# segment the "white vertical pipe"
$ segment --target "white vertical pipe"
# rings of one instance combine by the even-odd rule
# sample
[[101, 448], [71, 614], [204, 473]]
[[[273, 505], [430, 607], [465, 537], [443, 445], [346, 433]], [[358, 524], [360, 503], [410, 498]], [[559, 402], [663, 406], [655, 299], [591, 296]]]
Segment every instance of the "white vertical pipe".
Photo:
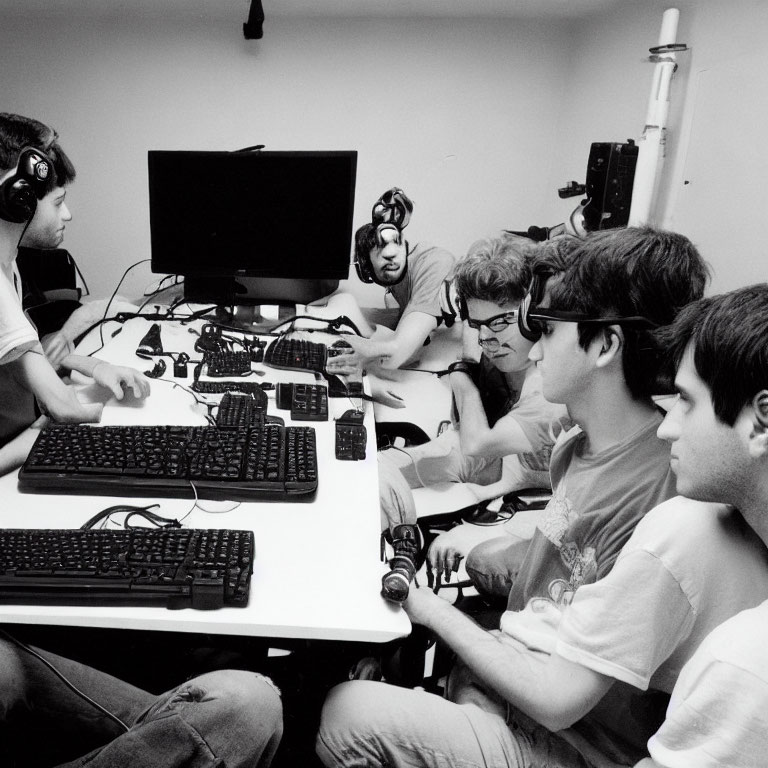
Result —
[[[672, 77], [676, 66], [676, 58], [674, 53], [661, 53], [661, 59], [655, 65], [644, 129], [638, 144], [638, 157], [635, 173], [629, 220], [629, 226], [639, 226], [649, 222], [665, 154], [666, 130], [669, 108], [669, 100]], [[664, 11], [658, 45], [662, 46], [674, 44], [676, 40], [679, 17], [679, 9], [671, 8]]]

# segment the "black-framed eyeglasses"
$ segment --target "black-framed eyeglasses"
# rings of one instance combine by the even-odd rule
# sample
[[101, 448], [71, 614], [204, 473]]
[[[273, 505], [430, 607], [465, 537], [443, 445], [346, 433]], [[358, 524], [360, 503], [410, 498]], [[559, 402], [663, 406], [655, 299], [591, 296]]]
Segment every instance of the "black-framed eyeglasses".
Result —
[[477, 320], [467, 316], [467, 323], [469, 327], [475, 330], [481, 330], [484, 325], [492, 332], [497, 333], [502, 331], [509, 326], [517, 322], [518, 318], [518, 310], [510, 310], [491, 317], [485, 320]]

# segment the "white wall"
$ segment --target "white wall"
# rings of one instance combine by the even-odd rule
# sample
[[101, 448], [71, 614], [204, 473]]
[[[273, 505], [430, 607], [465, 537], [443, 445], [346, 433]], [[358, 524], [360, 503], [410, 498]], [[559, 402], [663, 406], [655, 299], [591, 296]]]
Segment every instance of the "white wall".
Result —
[[[713, 270], [710, 294], [768, 279], [768, 258], [761, 229], [765, 220], [765, 181], [768, 176], [768, 154], [764, 145], [768, 127], [768, 51], [764, 43], [768, 28], [768, 4], [761, 0], [685, 0], [681, 2], [645, 0], [583, 23], [573, 39], [570, 86], [564, 103], [557, 164], [568, 171], [553, 179], [550, 187], [572, 178], [583, 180], [584, 148], [592, 141], [619, 141], [641, 138], [654, 66], [643, 59], [657, 42], [664, 8], [680, 8], [678, 41], [689, 44], [691, 51], [677, 54], [678, 70], [673, 80], [665, 164], [653, 223], [685, 233], [693, 240]], [[572, 210], [574, 200], [559, 203], [563, 216]]]
[[[68, 228], [66, 245], [80, 261], [95, 294], [110, 293], [126, 267], [149, 256], [146, 167], [147, 149], [231, 149], [262, 142], [270, 149], [357, 149], [359, 153], [355, 227], [369, 219], [372, 202], [389, 186], [401, 185], [416, 203], [409, 238], [432, 240], [461, 255], [473, 240], [506, 227], [525, 226], [540, 219], [556, 134], [558, 107], [566, 76], [566, 29], [549, 24], [484, 21], [270, 19], [262, 41], [244, 41], [239, 17], [230, 23], [177, 18], [165, 20], [86, 23], [71, 19], [49, 24], [30, 19], [0, 19], [0, 48], [3, 52], [2, 110], [34, 115], [56, 126], [79, 172], [69, 198], [76, 218]], [[376, 304], [382, 291], [361, 284], [354, 278], [359, 294]], [[140, 290], [153, 278], [143, 265], [131, 285]], [[25, 54], [34, 40], [34, 62]]]
[[[268, 16], [262, 41], [244, 41], [241, 10], [229, 20], [190, 13], [193, 18], [92, 20], [18, 15], [0, 19], [3, 74], [0, 84], [0, 109], [34, 115], [56, 126], [80, 173], [69, 195], [76, 218], [69, 227], [66, 244], [82, 264], [96, 294], [109, 294], [127, 266], [150, 255], [146, 181], [146, 151], [154, 148], [227, 149], [262, 142], [272, 149], [358, 149], [359, 157], [355, 227], [367, 220], [372, 202], [387, 186], [401, 185], [417, 204], [408, 236], [436, 241], [461, 255], [474, 239], [501, 229], [560, 223], [579, 201], [558, 199], [556, 189], [571, 179], [583, 181], [590, 142], [640, 138], [654, 66], [645, 61], [648, 47], [656, 42], [666, 1], [644, 0], [577, 22], [452, 19], [304, 19]], [[674, 79], [666, 164], [656, 222], [689, 234], [714, 268], [713, 291], [767, 278], [761, 235], [764, 181], [768, 167], [762, 140], [768, 126], [767, 4], [760, 0], [681, 0], [679, 39], [692, 47], [689, 53], [678, 54], [679, 69]], [[154, 279], [144, 264], [122, 292], [133, 295]], [[352, 279], [350, 284], [365, 303], [378, 303], [381, 291]]]

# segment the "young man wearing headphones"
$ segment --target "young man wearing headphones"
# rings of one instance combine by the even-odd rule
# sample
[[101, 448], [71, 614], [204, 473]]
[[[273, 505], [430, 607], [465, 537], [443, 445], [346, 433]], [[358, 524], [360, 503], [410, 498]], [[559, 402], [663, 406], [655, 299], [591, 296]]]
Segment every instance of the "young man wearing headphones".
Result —
[[[104, 768], [120, 765], [150, 765], [165, 768], [224, 765], [239, 768], [270, 765], [282, 735], [282, 707], [279, 693], [269, 679], [251, 672], [226, 670], [201, 675], [158, 697], [99, 671], [23, 643], [0, 630], [0, 765], [83, 765]], [[75, 172], [58, 143], [55, 132], [38, 121], [12, 114], [0, 114], [0, 388], [0, 414], [6, 440], [32, 421], [31, 389], [53, 418], [90, 422], [99, 419], [101, 406], [84, 406], [61, 380], [43, 354], [36, 333], [21, 309], [15, 253], [27, 227], [52, 245], [59, 245], [68, 216], [62, 188]], [[90, 375], [120, 398], [124, 386], [132, 387], [139, 397], [149, 393], [141, 374], [87, 358], [65, 357], [67, 366]], [[27, 438], [22, 436], [4, 447], [3, 460], [18, 463]]]
[[[394, 188], [384, 194], [372, 207], [372, 221], [359, 228], [355, 236], [355, 265], [358, 276], [364, 283], [375, 283], [386, 288], [385, 300], [396, 319], [393, 335], [377, 329], [372, 338], [351, 336], [345, 337], [353, 349], [352, 353], [331, 358], [328, 362], [328, 372], [343, 375], [360, 366], [370, 369], [397, 369], [416, 358], [429, 334], [437, 328], [440, 316], [440, 288], [453, 269], [455, 258], [443, 248], [420, 242], [412, 246], [403, 238], [403, 230], [408, 224], [413, 207], [409, 198], [400, 189]], [[372, 319], [381, 319], [379, 312]]]
[[[102, 404], [85, 404], [78, 399], [73, 388], [64, 383], [45, 355], [35, 329], [22, 311], [20, 278], [15, 261], [19, 244], [27, 238], [39, 247], [55, 248], [62, 242], [65, 225], [72, 218], [65, 203], [66, 185], [74, 179], [75, 171], [69, 159], [58, 144], [56, 133], [43, 124], [17, 115], [0, 114], [0, 403], [0, 472], [7, 472], [22, 463], [44, 420], [36, 418], [35, 399], [42, 411], [58, 421], [85, 422], [100, 420]], [[58, 365], [62, 372], [77, 371], [92, 378], [120, 400], [129, 388], [137, 398], [145, 397], [149, 392], [149, 382], [139, 371], [67, 352], [60, 355]]]
[[[451, 278], [457, 315], [475, 333], [482, 352], [479, 363], [462, 359], [449, 366], [449, 379], [455, 405], [453, 425], [438, 437], [420, 446], [387, 449], [378, 453], [382, 523], [392, 533], [396, 558], [406, 556], [397, 545], [409, 532], [416, 542], [416, 516], [411, 489], [446, 482], [466, 483], [479, 501], [497, 498], [510, 491], [527, 487], [549, 487], [549, 459], [556, 434], [570, 425], [565, 407], [545, 401], [541, 388], [541, 376], [528, 356], [532, 343], [518, 331], [517, 313], [531, 280], [530, 262], [534, 252], [530, 241], [500, 236], [476, 241], [458, 264]], [[462, 525], [437, 537], [428, 551], [430, 563], [448, 579], [472, 545], [505, 532], [519, 542], [528, 542], [534, 531], [536, 515], [521, 514], [502, 527]], [[405, 572], [397, 571], [384, 579], [384, 595], [401, 602], [409, 591]], [[570, 240], [549, 244], [550, 249], [567, 250]], [[396, 560], [411, 576], [417, 565]]]
[[[678, 398], [659, 430], [659, 436], [671, 443], [672, 467], [676, 475], [678, 492], [699, 501], [698, 516], [711, 515], [711, 508], [731, 505], [720, 509], [718, 523], [742, 531], [745, 554], [752, 532], [768, 547], [768, 359], [765, 354], [768, 337], [768, 284], [762, 283], [696, 302], [683, 310], [666, 338], [677, 370], [675, 382]], [[710, 768], [754, 768], [765, 764], [768, 747], [766, 716], [768, 709], [768, 600], [725, 621], [701, 643], [678, 677], [662, 727], [649, 741], [650, 756], [636, 768], [677, 768], [681, 766], [706, 766]], [[717, 550], [705, 553], [716, 561], [721, 559]], [[768, 570], [768, 552], [763, 547], [764, 565]], [[755, 605], [761, 600], [760, 591], [755, 589]], [[755, 586], [745, 581], [745, 590]], [[731, 565], [722, 562], [719, 570]]]
[[768, 596], [768, 569], [764, 544], [726, 508], [702, 510], [694, 501], [675, 499], [669, 449], [656, 434], [662, 420], [650, 397], [658, 391], [663, 355], [652, 328], [671, 324], [680, 308], [703, 293], [707, 268], [686, 237], [645, 228], [592, 233], [575, 253], [573, 266], [559, 276], [545, 264], [535, 266], [531, 290], [521, 306], [521, 332], [540, 337], [530, 353], [541, 369], [545, 398], [565, 403], [578, 427], [563, 435], [554, 448], [551, 463], [553, 496], [512, 586], [498, 631], [487, 631], [427, 589], [412, 589], [403, 606], [413, 622], [427, 627], [454, 651], [458, 660], [447, 681], [447, 698], [367, 681], [349, 681], [332, 690], [325, 703], [316, 748], [325, 765], [453, 765], [570, 768], [634, 765], [645, 754], [647, 738], [657, 729], [665, 701], [684, 662], [714, 625]]

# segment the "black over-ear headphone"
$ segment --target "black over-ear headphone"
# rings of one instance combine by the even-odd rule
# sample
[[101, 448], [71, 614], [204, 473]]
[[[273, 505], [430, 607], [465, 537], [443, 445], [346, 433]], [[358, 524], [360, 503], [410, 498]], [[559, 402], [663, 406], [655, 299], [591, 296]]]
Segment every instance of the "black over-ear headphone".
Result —
[[455, 282], [451, 279], [445, 279], [441, 286], [439, 296], [439, 302], [441, 313], [441, 319], [449, 329], [455, 323], [457, 318], [462, 321], [466, 320], [469, 317], [466, 302], [457, 289]]
[[547, 281], [555, 272], [547, 265], [539, 264], [534, 266], [532, 280], [528, 291], [520, 305], [518, 315], [518, 325], [520, 333], [525, 339], [535, 342], [541, 337], [541, 326], [530, 316], [531, 310], [539, 305], [544, 295]]
[[26, 146], [20, 153], [15, 168], [0, 181], [0, 218], [13, 223], [23, 223], [33, 218], [37, 205], [37, 201], [49, 191], [55, 179], [55, 173], [52, 162], [42, 151]]
[[[394, 187], [385, 192], [373, 205], [371, 216], [371, 225], [375, 228], [374, 235], [376, 246], [381, 247], [389, 242], [402, 243], [402, 230], [408, 225], [413, 208], [413, 203], [401, 189]], [[370, 255], [368, 243], [358, 245], [356, 241], [354, 263], [358, 277], [363, 283], [372, 283], [377, 282], [370, 260]]]

